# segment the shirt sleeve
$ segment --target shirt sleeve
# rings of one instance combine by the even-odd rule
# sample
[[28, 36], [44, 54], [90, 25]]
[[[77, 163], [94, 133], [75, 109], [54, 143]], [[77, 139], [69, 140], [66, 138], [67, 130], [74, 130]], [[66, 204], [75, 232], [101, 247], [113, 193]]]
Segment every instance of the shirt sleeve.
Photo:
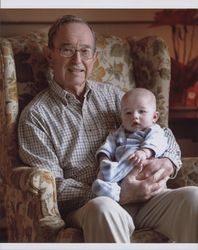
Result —
[[81, 206], [87, 202], [91, 198], [95, 196], [92, 192], [91, 188], [88, 184], [80, 182], [70, 178], [63, 178], [63, 171], [59, 164], [59, 161], [57, 157], [50, 139], [49, 133], [47, 130], [46, 125], [44, 125], [44, 121], [39, 120], [36, 116], [31, 113], [26, 116], [22, 116], [19, 121], [18, 128], [19, 154], [22, 161], [26, 164], [32, 167], [44, 168], [50, 170], [54, 174], [56, 181], [58, 202], [65, 203], [65, 212], [68, 212]]
[[156, 158], [161, 156], [167, 148], [167, 139], [165, 135], [164, 131], [157, 123], [150, 128], [149, 127], [148, 132], [145, 137], [144, 141], [141, 145], [141, 148], [146, 148], [151, 149], [154, 153], [154, 155]]
[[97, 151], [96, 154], [96, 158], [98, 158], [98, 156], [100, 153], [104, 153], [109, 159], [113, 160], [115, 154], [116, 144], [116, 137], [114, 132], [110, 132], [105, 141]]
[[174, 136], [172, 132], [169, 128], [164, 128], [164, 132], [166, 137], [167, 137], [167, 142], [168, 146], [164, 153], [161, 156], [161, 158], [168, 158], [173, 163], [174, 167], [174, 173], [171, 177], [171, 178], [175, 178], [179, 169], [180, 169], [182, 165], [181, 158], [181, 152], [179, 146], [176, 141]]

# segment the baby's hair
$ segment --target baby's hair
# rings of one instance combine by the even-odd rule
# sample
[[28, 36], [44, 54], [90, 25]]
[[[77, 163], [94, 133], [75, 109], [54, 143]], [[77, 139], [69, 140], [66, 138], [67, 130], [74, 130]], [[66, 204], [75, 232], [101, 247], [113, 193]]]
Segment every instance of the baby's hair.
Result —
[[148, 98], [150, 98], [150, 102], [153, 104], [155, 109], [156, 109], [156, 98], [153, 92], [145, 88], [134, 88], [130, 90], [125, 93], [122, 98], [121, 103], [126, 100], [130, 97], [130, 98], [132, 97], [136, 98], [144, 96]]

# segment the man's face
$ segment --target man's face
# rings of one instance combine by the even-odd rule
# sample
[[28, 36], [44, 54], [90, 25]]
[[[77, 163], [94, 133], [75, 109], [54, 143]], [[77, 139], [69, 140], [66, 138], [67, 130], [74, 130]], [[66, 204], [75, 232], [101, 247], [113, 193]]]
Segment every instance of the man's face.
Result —
[[69, 23], [71, 24], [66, 24], [59, 28], [56, 34], [53, 42], [54, 48], [50, 50], [51, 62], [51, 66], [54, 72], [54, 78], [57, 83], [65, 89], [73, 92], [77, 89], [84, 88], [84, 84], [91, 74], [96, 57], [96, 52], [91, 59], [83, 59], [78, 51], [75, 52], [73, 56], [69, 57], [65, 57], [61, 54], [60, 49], [64, 47], [65, 48], [73, 48], [77, 50], [86, 48], [94, 50], [94, 40], [93, 35], [90, 29], [85, 24], [81, 23]]

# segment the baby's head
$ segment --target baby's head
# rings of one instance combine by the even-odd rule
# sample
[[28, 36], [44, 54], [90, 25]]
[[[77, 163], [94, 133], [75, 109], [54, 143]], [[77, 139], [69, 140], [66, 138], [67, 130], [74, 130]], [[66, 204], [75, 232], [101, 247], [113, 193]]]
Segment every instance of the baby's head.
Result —
[[158, 120], [159, 114], [156, 110], [156, 99], [154, 94], [150, 91], [144, 88], [135, 88], [125, 93], [121, 101], [121, 114], [122, 124], [126, 131], [131, 132], [137, 131], [138, 130], [142, 130], [149, 127]]

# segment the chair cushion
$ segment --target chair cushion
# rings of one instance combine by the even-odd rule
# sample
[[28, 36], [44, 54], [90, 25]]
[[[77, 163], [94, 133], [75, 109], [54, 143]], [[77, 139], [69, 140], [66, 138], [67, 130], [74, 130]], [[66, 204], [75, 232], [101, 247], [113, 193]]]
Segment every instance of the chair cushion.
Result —
[[131, 48], [131, 55], [133, 62], [135, 82], [137, 87], [143, 87], [151, 90], [155, 94], [157, 101], [157, 108], [160, 114], [159, 118], [158, 123], [163, 126], [168, 126], [168, 118], [169, 96], [169, 92], [171, 72], [170, 65], [170, 57], [168, 49], [165, 41], [161, 38], [154, 36], [150, 36], [140, 39], [133, 38], [128, 40]]
[[182, 158], [182, 167], [178, 173], [175, 179], [173, 179], [169, 180], [168, 185], [169, 188], [177, 188], [185, 186], [198, 186], [198, 157], [185, 157], [187, 158]]
[[114, 36], [108, 36], [97, 34], [96, 38], [97, 43], [98, 57], [95, 63], [91, 79], [101, 82], [107, 82], [119, 87], [125, 91], [129, 90], [135, 86], [135, 82], [133, 76], [133, 67], [130, 52], [130, 47], [128, 42], [124, 39]]

